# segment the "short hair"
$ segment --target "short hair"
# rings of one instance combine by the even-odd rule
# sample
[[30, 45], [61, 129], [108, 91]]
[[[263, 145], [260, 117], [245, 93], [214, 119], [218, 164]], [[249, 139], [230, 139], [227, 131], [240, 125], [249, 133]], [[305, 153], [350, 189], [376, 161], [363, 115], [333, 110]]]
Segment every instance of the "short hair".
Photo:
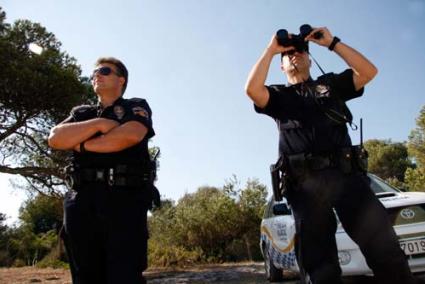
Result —
[[119, 77], [124, 77], [125, 79], [125, 81], [122, 88], [122, 92], [121, 94], [123, 95], [126, 89], [128, 81], [128, 71], [124, 64], [119, 60], [117, 58], [111, 57], [101, 57], [96, 61], [95, 66], [96, 66], [107, 63], [114, 65], [116, 67], [117, 71]]

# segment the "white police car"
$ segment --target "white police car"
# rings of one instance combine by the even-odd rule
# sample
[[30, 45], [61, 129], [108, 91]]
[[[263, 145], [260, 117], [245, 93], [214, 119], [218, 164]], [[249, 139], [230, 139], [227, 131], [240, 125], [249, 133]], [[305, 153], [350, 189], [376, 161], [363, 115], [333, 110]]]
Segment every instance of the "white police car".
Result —
[[[391, 221], [398, 236], [401, 247], [408, 258], [410, 267], [413, 272], [425, 271], [425, 192], [403, 192], [389, 185], [375, 175], [369, 174], [371, 182], [371, 187], [379, 199], [387, 209]], [[299, 272], [294, 250], [295, 222], [291, 211], [286, 205], [286, 201], [276, 202], [272, 198], [267, 204], [261, 225], [261, 236], [260, 245], [264, 259], [267, 278], [272, 282], [283, 280], [283, 271]], [[336, 236], [340, 264], [344, 275], [363, 275], [372, 273], [358, 247], [346, 233], [339, 223]]]

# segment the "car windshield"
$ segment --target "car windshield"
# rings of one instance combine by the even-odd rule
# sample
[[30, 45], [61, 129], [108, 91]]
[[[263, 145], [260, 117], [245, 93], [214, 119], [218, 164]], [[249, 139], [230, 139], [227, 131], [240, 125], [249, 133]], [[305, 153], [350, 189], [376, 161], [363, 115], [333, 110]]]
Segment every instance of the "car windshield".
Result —
[[368, 174], [371, 183], [371, 187], [375, 194], [377, 193], [381, 193], [385, 192], [396, 193], [400, 191], [391, 186], [376, 176], [374, 175]]

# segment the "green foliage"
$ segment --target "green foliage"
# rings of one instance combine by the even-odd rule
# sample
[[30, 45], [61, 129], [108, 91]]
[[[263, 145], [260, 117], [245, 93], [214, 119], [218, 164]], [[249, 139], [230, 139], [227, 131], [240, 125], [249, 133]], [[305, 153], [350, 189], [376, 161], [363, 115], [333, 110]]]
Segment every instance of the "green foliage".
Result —
[[[52, 151], [47, 145], [46, 139], [50, 129], [69, 114], [70, 109], [74, 106], [95, 98], [88, 79], [81, 76], [81, 70], [75, 59], [61, 50], [61, 44], [54, 35], [37, 23], [33, 23], [27, 20], [18, 20], [12, 24], [5, 24], [6, 14], [0, 7], [0, 139], [0, 172], [12, 174], [18, 174], [26, 178], [31, 185], [33, 190], [46, 190], [50, 192], [57, 192], [62, 184], [62, 176], [58, 169], [63, 165], [66, 155], [62, 152]], [[44, 49], [40, 55], [30, 51], [29, 45], [35, 43]]]
[[24, 202], [20, 209], [20, 218], [24, 226], [28, 226], [30, 230], [36, 234], [45, 233], [51, 230], [59, 229], [62, 223], [63, 216], [62, 203], [62, 199], [50, 196], [40, 194]]
[[404, 174], [407, 168], [411, 168], [414, 166], [408, 156], [407, 148], [404, 143], [395, 143], [390, 140], [381, 140], [373, 139], [365, 142], [364, 145], [369, 154], [369, 171], [394, 184], [402, 184], [404, 181]]
[[419, 116], [416, 120], [417, 127], [413, 130], [409, 136], [408, 145], [409, 156], [413, 157], [418, 167], [425, 168], [425, 106], [423, 106], [420, 112]]
[[5, 214], [1, 213], [0, 214], [0, 241], [2, 236], [3, 236], [7, 229], [7, 225], [5, 223], [6, 219], [7, 219]]
[[10, 255], [8, 251], [9, 243], [9, 229], [7, 225], [5, 223], [6, 219], [7, 219], [5, 214], [1, 213], [0, 214], [0, 267], [3, 266], [8, 266], [11, 264], [12, 260]]
[[409, 154], [414, 161], [417, 165], [417, 168], [406, 170], [405, 180], [410, 190], [417, 191], [425, 191], [425, 106], [423, 106], [420, 112], [419, 116], [416, 120], [417, 127], [413, 130], [411, 132], [407, 146]]
[[45, 258], [41, 265], [60, 265], [60, 261], [64, 259], [59, 240], [57, 230], [62, 222], [62, 215], [61, 200], [43, 195], [39, 195], [24, 202], [20, 210], [20, 216], [21, 222], [19, 227], [8, 228], [3, 223], [4, 219], [4, 215], [0, 214], [0, 266], [15, 266], [34, 265]]
[[178, 246], [170, 244], [164, 245], [164, 243], [160, 242], [155, 238], [149, 240], [148, 246], [149, 262], [149, 266], [160, 267], [166, 267], [179, 266], [179, 267], [192, 265], [197, 263], [204, 262], [203, 258], [204, 258], [202, 250], [198, 248], [188, 249], [182, 246]]
[[223, 253], [227, 243], [237, 236], [238, 231], [234, 229], [238, 227], [238, 208], [234, 200], [215, 187], [204, 187], [199, 189], [195, 194], [187, 194], [180, 200], [176, 210], [176, 225], [177, 232], [176, 236], [179, 242], [189, 248], [194, 247], [199, 247], [208, 255], [220, 258], [224, 257]]
[[34, 233], [26, 227], [20, 227], [12, 234], [10, 241], [10, 246], [9, 250], [11, 254], [15, 260], [15, 263], [23, 263], [28, 266], [29, 265], [34, 265], [43, 258], [55, 247], [58, 242], [57, 232], [54, 230], [49, 231], [45, 233], [36, 234]]
[[266, 187], [255, 180], [249, 181], [244, 189], [238, 189], [238, 181], [234, 179], [226, 184], [223, 188], [209, 187], [201, 187], [195, 193], [187, 194], [179, 200], [177, 206], [167, 200], [162, 208], [155, 210], [149, 219], [150, 239], [149, 258], [151, 263], [159, 266], [178, 265], [184, 265], [195, 262], [213, 262], [261, 259], [258, 240], [260, 234], [259, 229], [267, 195]]
[[258, 236], [260, 236], [260, 226], [265, 206], [266, 206], [267, 190], [266, 186], [260, 184], [258, 180], [248, 180], [246, 187], [240, 194], [240, 199], [239, 204], [242, 215], [240, 216], [241, 228], [240, 234], [245, 245], [246, 251], [246, 257], [250, 260], [261, 258], [261, 253], [258, 246]]
[[424, 191], [425, 193], [425, 168], [423, 167], [418, 167], [420, 168], [412, 169], [407, 169], [406, 173], [405, 174], [405, 180], [409, 190], [412, 191]]
[[47, 267], [56, 268], [61, 268], [68, 269], [69, 267], [69, 263], [65, 262], [61, 257], [60, 245], [57, 245], [52, 248], [48, 254], [43, 257], [40, 261], [36, 263], [36, 266], [40, 268], [49, 268]]

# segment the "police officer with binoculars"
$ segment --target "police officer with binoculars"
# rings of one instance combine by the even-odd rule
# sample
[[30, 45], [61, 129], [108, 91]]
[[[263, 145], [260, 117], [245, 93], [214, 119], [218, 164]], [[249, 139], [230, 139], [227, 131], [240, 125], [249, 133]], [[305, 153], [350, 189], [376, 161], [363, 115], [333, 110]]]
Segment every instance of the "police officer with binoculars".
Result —
[[[314, 28], [308, 25], [302, 25], [299, 34], [291, 34], [284, 30], [280, 30], [275, 34], [259, 59], [250, 72], [246, 85], [246, 93], [253, 101], [256, 112], [266, 114], [276, 121], [279, 132], [279, 153], [290, 181], [285, 196], [292, 208], [296, 223], [296, 250], [298, 262], [306, 280], [312, 283], [342, 283], [335, 236], [337, 225], [334, 209], [347, 233], [359, 246], [375, 276], [379, 283], [415, 283], [404, 254], [399, 245], [396, 235], [383, 206], [371, 190], [364, 163], [365, 151], [361, 147], [352, 145], [348, 132], [347, 123], [352, 125], [352, 116], [345, 102], [363, 95], [364, 86], [372, 80], [378, 72], [376, 67], [360, 53], [332, 35], [326, 27]], [[323, 46], [343, 59], [349, 67], [341, 73], [326, 73], [314, 80], [310, 74], [311, 61], [309, 55], [309, 42]], [[272, 58], [278, 53], [281, 57], [281, 69], [289, 82], [285, 85], [265, 85]]]

